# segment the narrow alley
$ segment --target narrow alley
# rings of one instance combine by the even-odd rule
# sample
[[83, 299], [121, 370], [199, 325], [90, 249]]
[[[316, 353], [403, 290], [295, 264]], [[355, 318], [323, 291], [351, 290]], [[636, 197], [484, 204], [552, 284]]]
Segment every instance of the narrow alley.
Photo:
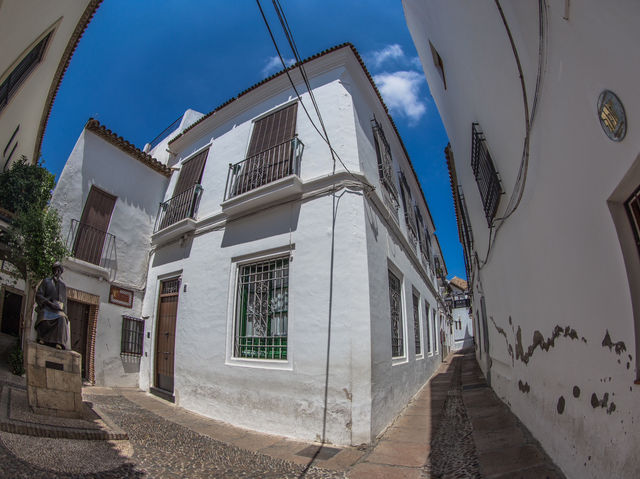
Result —
[[[265, 435], [233, 427], [189, 412], [136, 389], [83, 388], [84, 399], [101, 413], [106, 422], [126, 433], [128, 440], [63, 439], [67, 436], [82, 437], [82, 430], [70, 420], [53, 425], [34, 422], [42, 419], [23, 410], [20, 403], [26, 397], [24, 381], [2, 370], [2, 398], [0, 416], [0, 452], [4, 477], [21, 478], [213, 478], [257, 477], [266, 478], [434, 478], [564, 478], [525, 428], [489, 388], [471, 352], [451, 353], [438, 371], [385, 432], [371, 446], [339, 448], [293, 441], [282, 437]], [[7, 431], [27, 431], [26, 435]], [[84, 435], [91, 438], [91, 431], [87, 429]]]

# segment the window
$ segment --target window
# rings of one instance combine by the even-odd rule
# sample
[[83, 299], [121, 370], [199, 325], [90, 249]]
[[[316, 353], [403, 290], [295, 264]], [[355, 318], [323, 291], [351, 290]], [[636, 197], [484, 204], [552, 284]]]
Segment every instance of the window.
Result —
[[156, 232], [186, 218], [193, 218], [196, 213], [202, 189], [201, 185], [202, 177], [209, 149], [207, 148], [182, 163], [172, 198], [160, 204], [159, 214], [156, 220]]
[[42, 59], [45, 50], [52, 33], [52, 31], [42, 39], [20, 62], [0, 85], [0, 112], [8, 103], [11, 98], [19, 87]]
[[491, 226], [494, 218], [497, 211], [502, 191], [498, 174], [495, 168], [485, 140], [484, 136], [477, 123], [472, 123], [472, 154], [471, 165], [477, 183], [488, 224]]
[[108, 260], [113, 259], [115, 247], [115, 237], [107, 232], [110, 224], [112, 214], [117, 198], [110, 194], [92, 185], [87, 197], [80, 222], [72, 219], [72, 230], [70, 236], [73, 240], [72, 250], [75, 258], [97, 265], [105, 267]]
[[389, 282], [390, 310], [391, 320], [392, 355], [393, 358], [404, 356], [402, 313], [401, 283], [397, 276], [390, 271], [388, 272]]
[[144, 320], [129, 316], [123, 315], [121, 342], [121, 355], [130, 356], [142, 356], [143, 350], [144, 326]]
[[460, 216], [460, 234], [463, 246], [463, 253], [467, 278], [471, 278], [472, 264], [473, 237], [470, 220], [464, 195], [461, 187], [459, 184], [457, 188]]
[[425, 307], [426, 329], [426, 340], [427, 352], [430, 353], [432, 352], [431, 339], [431, 328], [430, 311], [430, 307], [429, 303], [425, 301]]
[[405, 219], [407, 226], [408, 234], [410, 241], [415, 249], [417, 246], [417, 222], [412, 198], [409, 186], [405, 176], [403, 172], [399, 172], [401, 196], [405, 214]]
[[280, 257], [264, 261], [240, 265], [238, 271], [236, 299], [236, 313], [234, 351], [234, 356], [240, 358], [287, 360], [287, 354], [289, 257]]
[[246, 158], [242, 161], [230, 166], [225, 195], [225, 199], [245, 193], [290, 175], [299, 173], [299, 163], [302, 153], [302, 143], [296, 138], [297, 102], [258, 119], [254, 123]]
[[419, 297], [414, 292], [413, 297], [413, 307], [414, 329], [415, 353], [417, 356], [422, 354], [421, 341], [420, 313], [420, 301]]
[[387, 141], [383, 131], [379, 123], [373, 118], [372, 123], [373, 133], [377, 156], [379, 176], [381, 182], [384, 187], [382, 191], [383, 199], [387, 207], [392, 213], [393, 218], [397, 221], [397, 217], [399, 206], [398, 193], [393, 176], [393, 164], [390, 147]]
[[625, 203], [625, 206], [634, 235], [636, 245], [638, 249], [638, 253], [640, 254], [640, 188], [638, 188]]
[[442, 59], [430, 40], [429, 44], [433, 59], [435, 65], [442, 79], [444, 85], [444, 89], [447, 89], [444, 67]]
[[432, 309], [432, 319], [433, 317], [432, 325], [433, 329], [432, 329], [434, 341], [435, 349], [435, 353], [438, 353], [438, 349], [439, 337], [437, 327], [437, 313], [435, 309], [436, 308]]

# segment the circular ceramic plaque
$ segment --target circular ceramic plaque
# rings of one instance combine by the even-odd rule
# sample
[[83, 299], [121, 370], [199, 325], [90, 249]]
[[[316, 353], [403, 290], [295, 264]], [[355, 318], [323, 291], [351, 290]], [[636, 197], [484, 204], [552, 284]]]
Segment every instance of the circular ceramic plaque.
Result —
[[600, 95], [598, 99], [598, 117], [601, 125], [605, 133], [611, 140], [619, 142], [623, 140], [626, 134], [627, 126], [626, 116], [624, 108], [619, 98], [611, 90], [604, 90]]

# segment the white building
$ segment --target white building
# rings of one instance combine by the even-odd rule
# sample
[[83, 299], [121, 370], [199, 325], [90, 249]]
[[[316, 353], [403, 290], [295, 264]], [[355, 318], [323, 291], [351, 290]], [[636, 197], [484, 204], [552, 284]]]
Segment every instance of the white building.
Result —
[[455, 276], [447, 282], [449, 286], [445, 300], [449, 306], [451, 311], [451, 334], [452, 336], [451, 349], [456, 351], [474, 346], [474, 340], [473, 321], [469, 312], [471, 304], [471, 301], [468, 292], [468, 285], [466, 281]]
[[[445, 306], [439, 292], [436, 263], [446, 271], [427, 204], [403, 144], [379, 94], [354, 47], [344, 44], [323, 52], [303, 62], [332, 145], [340, 159], [334, 163], [326, 142], [319, 136], [284, 71], [258, 83], [204, 116], [189, 110], [178, 126], [139, 151], [93, 121], [88, 122], [61, 176], [52, 204], [64, 212], [64, 225], [76, 257], [67, 261], [66, 286], [95, 298], [95, 337], [87, 336], [86, 363], [95, 365], [95, 384], [113, 386], [138, 385], [187, 409], [247, 428], [309, 440], [325, 439], [338, 445], [369, 442], [388, 425], [437, 368], [441, 360], [437, 335]], [[297, 67], [289, 71], [307, 109], [312, 104]], [[83, 228], [100, 232], [96, 243], [76, 239]], [[120, 306], [109, 303], [109, 293], [115, 285]], [[111, 240], [117, 261], [104, 256]], [[88, 200], [93, 191], [99, 191], [101, 201]], [[97, 223], [86, 225], [92, 210]], [[129, 290], [133, 307], [124, 307]]]
[[[61, 81], [79, 40], [102, 0], [0, 0], [0, 94], [0, 171], [6, 171], [16, 161], [24, 157], [33, 162], [39, 160], [41, 143], [51, 108]], [[4, 343], [10, 340], [9, 336], [19, 335], [25, 307], [25, 283], [13, 265], [0, 259], [0, 342]], [[13, 216], [0, 205], [0, 231], [6, 229]]]
[[451, 165], [457, 186], [455, 196], [473, 298], [478, 359], [496, 393], [509, 405], [569, 477], [638, 477], [640, 466], [639, 396], [640, 288], [639, 228], [640, 130], [632, 119], [640, 113], [639, 79], [640, 3], [628, 1], [617, 2], [544, 0], [525, 2], [403, 0], [406, 19], [421, 59], [430, 88], [451, 141]]

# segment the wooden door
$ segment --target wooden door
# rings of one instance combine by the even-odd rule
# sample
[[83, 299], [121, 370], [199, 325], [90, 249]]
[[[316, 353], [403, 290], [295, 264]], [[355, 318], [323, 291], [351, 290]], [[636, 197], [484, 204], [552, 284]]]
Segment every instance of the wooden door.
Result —
[[174, 381], [174, 369], [175, 337], [178, 301], [180, 282], [180, 278], [173, 278], [161, 282], [157, 318], [156, 337], [155, 360], [155, 387], [171, 393], [173, 393]]
[[23, 297], [21, 294], [17, 294], [10, 291], [5, 290], [4, 295], [2, 308], [1, 329], [2, 333], [9, 334], [13, 336], [19, 336], [20, 332], [20, 320], [22, 312], [22, 303]]
[[81, 220], [77, 230], [76, 239], [74, 246], [74, 256], [79, 259], [98, 265], [100, 264], [103, 248], [113, 209], [117, 198], [114, 196], [93, 186], [92, 186], [86, 201]]
[[234, 194], [240, 194], [251, 190], [268, 183], [284, 177], [292, 173], [293, 147], [291, 141], [295, 135], [297, 112], [297, 102], [271, 114], [255, 122], [247, 154], [247, 159], [239, 176], [235, 188]]
[[88, 364], [87, 349], [88, 338], [87, 338], [89, 318], [90, 306], [91, 305], [71, 300], [67, 300], [67, 312], [70, 322], [71, 349], [82, 355], [82, 375], [83, 379], [87, 379], [86, 371], [87, 373], [86, 365]]

